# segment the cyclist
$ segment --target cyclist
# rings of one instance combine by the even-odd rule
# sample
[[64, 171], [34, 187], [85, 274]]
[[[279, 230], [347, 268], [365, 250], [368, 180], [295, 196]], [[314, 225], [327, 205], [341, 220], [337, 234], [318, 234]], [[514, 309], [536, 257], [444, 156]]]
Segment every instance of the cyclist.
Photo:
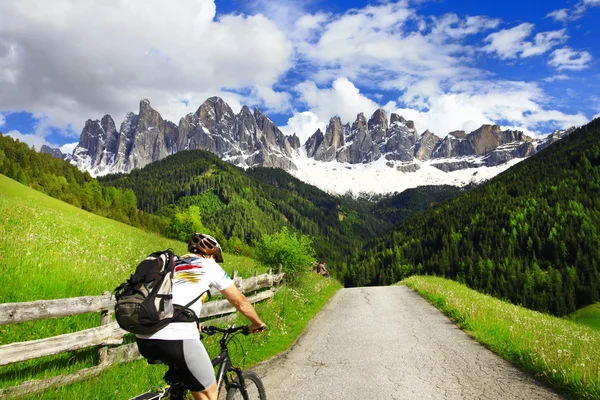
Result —
[[[188, 242], [188, 253], [178, 258], [174, 272], [173, 287], [173, 303], [185, 305], [209, 290], [209, 286], [213, 286], [243, 315], [251, 322], [250, 331], [254, 333], [263, 331], [266, 326], [260, 318], [251, 304], [226, 273], [217, 263], [223, 262], [222, 249], [216, 239], [206, 234], [195, 233]], [[152, 335], [135, 335], [140, 353], [146, 358], [156, 358], [175, 366], [185, 385], [197, 400], [217, 400], [218, 390], [211, 361], [207, 352], [200, 340], [198, 325], [194, 322], [173, 322]], [[196, 301], [190, 307], [199, 317], [203, 301]]]

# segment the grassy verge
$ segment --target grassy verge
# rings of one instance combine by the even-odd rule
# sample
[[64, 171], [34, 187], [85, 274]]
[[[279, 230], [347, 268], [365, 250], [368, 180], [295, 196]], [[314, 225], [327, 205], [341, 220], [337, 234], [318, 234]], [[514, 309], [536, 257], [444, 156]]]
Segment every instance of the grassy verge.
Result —
[[477, 292], [453, 281], [435, 277], [413, 276], [401, 282], [415, 290], [451, 318], [463, 329], [480, 342], [504, 358], [523, 368], [554, 387], [559, 391], [574, 397], [584, 399], [600, 399], [600, 332], [587, 326], [520, 307]]
[[[131, 274], [139, 261], [148, 254], [157, 250], [171, 248], [178, 254], [185, 252], [185, 244], [160, 237], [112, 220], [94, 215], [47, 196], [0, 175], [0, 265], [3, 281], [0, 287], [0, 303], [99, 295], [106, 291], [111, 291]], [[256, 344], [255, 337], [243, 339], [252, 350], [246, 358], [250, 364], [267, 358], [288, 347], [320, 307], [341, 286], [332, 281], [315, 280], [313, 276], [308, 276], [297, 289], [283, 288], [273, 300], [265, 302], [265, 318], [271, 328]], [[118, 367], [84, 384], [77, 384], [33, 398], [128, 398], [124, 393], [133, 394], [161, 381], [160, 367], [148, 368], [143, 361]], [[10, 387], [31, 379], [41, 379], [72, 372], [97, 365], [97, 349], [88, 349], [16, 364], [0, 367], [0, 387]], [[100, 315], [88, 314], [79, 316], [0, 326], [0, 345], [38, 339], [99, 326]], [[236, 269], [243, 278], [267, 271], [259, 267], [252, 260], [244, 257], [225, 254], [223, 267], [230, 275]]]

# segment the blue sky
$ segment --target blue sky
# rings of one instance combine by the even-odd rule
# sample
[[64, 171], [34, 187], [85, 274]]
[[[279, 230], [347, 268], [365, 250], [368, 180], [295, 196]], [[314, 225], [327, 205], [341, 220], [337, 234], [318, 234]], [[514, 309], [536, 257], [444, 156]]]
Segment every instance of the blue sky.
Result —
[[368, 117], [379, 107], [414, 121], [419, 132], [429, 129], [441, 137], [454, 130], [472, 131], [486, 122], [540, 136], [558, 129], [583, 124], [600, 115], [600, 43], [600, 0], [554, 1], [490, 1], [452, 0], [354, 1], [288, 0], [277, 1], [205, 0], [102, 2], [91, 0], [8, 0], [0, 3], [0, 130], [37, 148], [46, 143], [69, 151], [77, 141], [85, 122], [111, 113], [118, 127], [128, 111], [137, 112], [140, 99], [147, 98], [163, 117], [176, 123], [189, 112], [194, 112], [209, 96], [222, 96], [236, 112], [244, 105], [261, 108], [288, 134], [296, 133], [303, 141], [337, 114], [346, 122], [353, 122], [360, 111]]

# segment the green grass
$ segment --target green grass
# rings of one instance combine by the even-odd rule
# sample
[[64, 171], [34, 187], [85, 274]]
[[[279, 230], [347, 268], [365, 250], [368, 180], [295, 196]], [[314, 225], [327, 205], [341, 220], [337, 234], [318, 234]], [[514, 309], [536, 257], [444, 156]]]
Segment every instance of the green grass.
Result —
[[415, 290], [450, 317], [463, 329], [477, 340], [501, 356], [533, 374], [533, 375], [574, 398], [587, 399], [600, 399], [600, 332], [585, 325], [534, 311], [479, 293], [451, 280], [434, 277], [413, 276], [401, 282]]
[[588, 306], [578, 310], [574, 313], [569, 316], [569, 319], [575, 322], [583, 324], [588, 326], [594, 329], [600, 330], [600, 302]]
[[[47, 196], [0, 175], [0, 265], [3, 281], [0, 287], [0, 303], [99, 295], [106, 291], [111, 291], [131, 274], [140, 260], [153, 251], [171, 247], [177, 254], [185, 253], [185, 243], [170, 240], [87, 212]], [[284, 287], [273, 300], [266, 301], [257, 307], [270, 328], [266, 334], [242, 339], [247, 350], [246, 361], [248, 366], [268, 358], [289, 347], [306, 324], [341, 285], [333, 280], [323, 280], [309, 274], [297, 289]], [[116, 367], [89, 382], [67, 386], [32, 398], [127, 398], [161, 382], [163, 372], [160, 367], [149, 367], [143, 360]], [[88, 349], [0, 367], [0, 387], [9, 387], [31, 379], [40, 379], [72, 372], [97, 365], [97, 349]], [[88, 314], [78, 316], [0, 326], [0, 345], [43, 338], [99, 326], [100, 314]], [[241, 277], [267, 272], [266, 268], [256, 265], [253, 259], [225, 253], [223, 267], [230, 275], [236, 269]]]

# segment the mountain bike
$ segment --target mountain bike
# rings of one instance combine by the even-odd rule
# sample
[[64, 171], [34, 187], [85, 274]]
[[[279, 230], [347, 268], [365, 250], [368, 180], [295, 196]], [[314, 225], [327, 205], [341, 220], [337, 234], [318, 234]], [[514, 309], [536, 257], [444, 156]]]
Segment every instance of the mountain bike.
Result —
[[[228, 344], [239, 333], [246, 335], [250, 334], [249, 325], [237, 327], [233, 325], [225, 329], [214, 326], [202, 326], [202, 333], [211, 336], [217, 333], [221, 333], [220, 346], [220, 354], [211, 360], [213, 367], [220, 366], [216, 377], [219, 390], [219, 399], [224, 398], [228, 400], [266, 400], [266, 395], [263, 383], [253, 371], [242, 371], [240, 367], [234, 367], [229, 355]], [[173, 365], [169, 365], [169, 369], [164, 376], [167, 386], [154, 388], [147, 392], [132, 398], [129, 400], [156, 400], [160, 399], [171, 400], [181, 400], [192, 399], [191, 393], [184, 387], [177, 371]], [[148, 364], [161, 364], [162, 360], [154, 359], [148, 359]]]

